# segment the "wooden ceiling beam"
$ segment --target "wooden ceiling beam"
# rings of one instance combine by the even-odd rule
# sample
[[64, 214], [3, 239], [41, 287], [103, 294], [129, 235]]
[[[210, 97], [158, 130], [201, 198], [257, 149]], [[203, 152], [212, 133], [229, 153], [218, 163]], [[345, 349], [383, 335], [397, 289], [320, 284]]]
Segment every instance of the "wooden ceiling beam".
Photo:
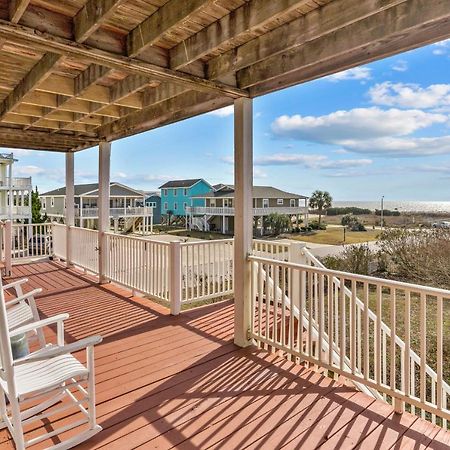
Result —
[[[450, 9], [447, 1], [439, 0], [408, 0], [408, 1], [349, 25], [319, 39], [308, 42], [294, 50], [273, 56], [237, 72], [238, 85], [247, 88], [263, 83], [281, 76], [285, 76], [291, 72], [300, 72], [315, 64], [339, 57], [360, 49], [366, 51], [371, 48], [387, 48], [389, 41], [395, 40], [399, 37], [419, 35], [418, 32], [425, 27], [443, 21], [448, 23], [448, 32], [450, 36]], [[389, 52], [383, 52], [371, 60], [407, 50], [401, 39], [395, 49], [391, 48]], [[443, 38], [440, 36], [434, 36], [426, 40], [430, 42]], [[417, 45], [424, 44], [424, 39], [422, 35], [417, 40]], [[354, 60], [354, 65], [361, 64], [361, 59]]]
[[408, 0], [364, 0], [357, 2], [353, 0], [335, 0], [322, 7], [281, 26], [246, 43], [209, 60], [207, 66], [207, 77], [214, 80], [225, 78], [230, 74], [275, 55], [285, 53], [301, 46], [308, 42], [318, 39], [356, 22], [403, 3]]
[[129, 58], [70, 40], [46, 33], [36, 33], [34, 29], [10, 23], [0, 19], [0, 37], [10, 41], [29, 45], [38, 50], [52, 52], [88, 61], [92, 63], [123, 71], [130, 74], [141, 75], [152, 79], [179, 84], [200, 92], [211, 93], [232, 98], [248, 97], [248, 93], [240, 89], [218, 82], [214, 82], [186, 73], [176, 71], [149, 63], [133, 58]]
[[30, 2], [30, 0], [10, 0], [9, 5], [9, 17], [10, 21], [17, 24], [24, 13]]
[[287, 0], [283, 1], [263, 0], [252, 0], [221, 18], [179, 44], [169, 51], [170, 57], [170, 67], [176, 70], [186, 66], [214, 51], [218, 49], [223, 45], [238, 39], [241, 35], [251, 33], [270, 22], [276, 20], [280, 21], [298, 8], [307, 4], [311, 0]]
[[46, 53], [19, 83], [15, 88], [3, 101], [0, 107], [0, 121], [4, 116], [4, 115], [15, 108], [23, 99], [27, 94], [42, 82], [45, 78], [49, 76], [63, 56], [51, 53]]
[[129, 136], [144, 131], [181, 120], [188, 117], [192, 117], [196, 115], [232, 104], [232, 99], [224, 97], [219, 98], [210, 94], [200, 93], [196, 91], [189, 91], [182, 94], [146, 108], [140, 111], [134, 112], [122, 118], [98, 128], [99, 137], [104, 139], [111, 140], [121, 137]]
[[82, 43], [87, 39], [106, 21], [111, 17], [112, 17], [116, 10], [125, 0], [88, 0], [87, 2], [75, 16], [73, 22], [75, 41]]
[[127, 37], [127, 53], [131, 58], [136, 56], [145, 49], [158, 41], [162, 35], [185, 20], [191, 15], [197, 12], [210, 3], [212, 3], [212, 0], [170, 0], [162, 6], [134, 29]]

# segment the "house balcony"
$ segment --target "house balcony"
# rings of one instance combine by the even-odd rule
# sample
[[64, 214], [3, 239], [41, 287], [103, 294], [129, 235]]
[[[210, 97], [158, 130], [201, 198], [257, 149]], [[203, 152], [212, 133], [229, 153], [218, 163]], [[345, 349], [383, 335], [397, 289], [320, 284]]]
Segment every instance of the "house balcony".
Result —
[[[44, 291], [36, 298], [39, 311], [43, 317], [69, 312], [70, 318], [65, 323], [65, 336], [68, 343], [96, 334], [103, 336], [103, 342], [95, 348], [97, 419], [103, 430], [79, 448], [171, 448], [175, 447], [202, 448], [207, 444], [219, 448], [315, 448], [319, 446], [334, 448], [359, 445], [363, 448], [447, 448], [450, 436], [443, 428], [409, 413], [396, 414], [392, 406], [348, 384], [342, 376], [332, 380], [324, 371], [317, 372], [305, 362], [300, 366], [264, 344], [243, 349], [233, 344], [234, 308], [230, 300], [184, 311], [177, 317], [170, 315], [168, 309], [148, 299], [131, 295], [130, 291], [112, 283], [99, 285], [96, 277], [66, 267], [55, 260], [15, 265], [9, 281], [28, 277], [27, 289], [42, 287]], [[25, 428], [27, 438], [52, 430], [54, 426], [45, 419]], [[56, 416], [54, 428], [79, 420], [78, 415], [69, 411]], [[0, 450], [12, 448], [11, 438], [6, 429], [0, 432]], [[49, 328], [45, 333], [49, 340], [55, 339], [55, 330]], [[123, 260], [115, 270], [128, 270]], [[56, 443], [50, 439], [41, 443], [45, 447]], [[272, 339], [281, 339], [281, 335], [273, 334]], [[263, 325], [274, 327], [277, 322]], [[265, 251], [261, 243], [258, 251]], [[287, 316], [285, 324], [292, 320]]]
[[6, 206], [7, 207], [0, 207], [0, 220], [6, 220], [10, 218], [14, 219], [29, 219], [31, 216], [31, 208], [28, 206], [14, 206], [10, 207]]
[[[153, 208], [147, 207], [129, 207], [115, 208], [113, 207], [109, 209], [111, 218], [134, 217], [138, 217], [149, 216], [153, 215]], [[75, 216], [78, 218], [98, 218], [99, 214], [99, 209], [96, 207], [91, 208], [89, 207], [84, 207], [75, 209]]]
[[11, 188], [15, 190], [32, 190], [32, 181], [31, 177], [14, 177], [12, 178], [5, 178], [1, 180], [0, 181], [0, 190], [9, 189]]
[[[253, 208], [253, 216], [266, 216], [274, 213], [291, 215], [295, 215], [300, 214], [304, 215], [308, 213], [308, 208], [299, 206], [288, 207], [276, 206], [277, 207], [257, 208]], [[235, 215], [235, 207], [193, 207], [187, 206], [185, 211], [189, 214], [198, 215], [210, 215], [231, 216]]]
[[[444, 314], [448, 314], [449, 291], [328, 270], [299, 243], [254, 240], [249, 262], [252, 282], [250, 305], [249, 348], [240, 348], [233, 343], [234, 333], [234, 241], [165, 242], [107, 233], [105, 247], [108, 251], [105, 278], [108, 283], [99, 284], [98, 232], [85, 229], [53, 224], [25, 226], [31, 234], [48, 233], [50, 245], [41, 248], [40, 256], [51, 256], [55, 259], [24, 264], [18, 256], [8, 281], [28, 277], [27, 289], [44, 288], [36, 301], [42, 316], [70, 313], [65, 329], [68, 343], [97, 333], [105, 338], [95, 351], [96, 364], [97, 418], [103, 430], [80, 448], [202, 448], [206, 445], [221, 448], [318, 448], [366, 447], [371, 448], [446, 448], [450, 442], [448, 428], [450, 388], [443, 357], [448, 354], [448, 340], [443, 340]], [[417, 332], [412, 330], [416, 307], [435, 317], [436, 327], [431, 330], [422, 315]], [[52, 429], [46, 420], [26, 428], [27, 438]], [[77, 420], [75, 413], [57, 415], [55, 428]], [[9, 433], [0, 431], [0, 450], [12, 447]], [[378, 315], [380, 306], [390, 301], [389, 317]], [[66, 266], [68, 237], [71, 241], [70, 270]], [[203, 307], [179, 310], [209, 300], [217, 301]], [[55, 337], [55, 329], [46, 331], [49, 339]], [[398, 303], [403, 298], [407, 300], [402, 309]]]

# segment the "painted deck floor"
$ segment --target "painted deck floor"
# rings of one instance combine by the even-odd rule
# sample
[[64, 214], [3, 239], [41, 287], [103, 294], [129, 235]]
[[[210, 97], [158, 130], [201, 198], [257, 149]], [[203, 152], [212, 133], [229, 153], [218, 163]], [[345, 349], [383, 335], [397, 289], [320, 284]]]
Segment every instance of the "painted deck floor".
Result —
[[[233, 345], [233, 305], [227, 302], [190, 311], [172, 318], [164, 308], [113, 286], [99, 286], [91, 279], [74, 270], [67, 270], [52, 261], [15, 266], [13, 278], [29, 277], [29, 287], [42, 287], [44, 291], [37, 302], [44, 317], [65, 311], [71, 315], [66, 327], [67, 342], [95, 334], [102, 334], [105, 340], [96, 349], [97, 418], [104, 430], [79, 448], [129, 449], [138, 448], [215, 448], [226, 449], [265, 448], [344, 449], [351, 448], [374, 449], [450, 449], [450, 434], [409, 414], [396, 415], [390, 406], [311, 371], [255, 348], [241, 349]], [[0, 431], [0, 450], [14, 448], [8, 432]], [[73, 416], [59, 417], [58, 426], [73, 420]], [[26, 437], [33, 437], [38, 430], [29, 428]], [[39, 425], [49, 430], [53, 424], [45, 422]]]

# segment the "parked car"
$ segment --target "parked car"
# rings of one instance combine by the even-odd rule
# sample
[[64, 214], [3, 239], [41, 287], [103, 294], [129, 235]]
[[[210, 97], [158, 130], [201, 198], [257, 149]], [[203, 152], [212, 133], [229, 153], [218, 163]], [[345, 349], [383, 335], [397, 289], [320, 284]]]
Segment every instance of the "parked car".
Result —
[[450, 228], [450, 221], [440, 221], [442, 222], [437, 222], [432, 224], [432, 227], [435, 228]]
[[49, 255], [51, 248], [51, 237], [44, 235], [36, 234], [29, 239], [28, 246], [29, 254], [30, 256]]

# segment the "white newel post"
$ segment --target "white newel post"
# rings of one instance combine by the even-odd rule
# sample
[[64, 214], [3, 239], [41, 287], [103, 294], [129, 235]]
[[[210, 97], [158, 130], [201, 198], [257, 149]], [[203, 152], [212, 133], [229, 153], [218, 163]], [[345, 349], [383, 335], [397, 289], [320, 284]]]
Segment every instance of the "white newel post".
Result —
[[171, 241], [169, 249], [169, 276], [170, 282], [169, 289], [170, 311], [171, 315], [177, 315], [180, 313], [181, 309], [182, 281], [181, 276], [182, 271], [181, 268], [181, 243], [178, 241]]
[[69, 268], [71, 266], [72, 256], [72, 249], [71, 228], [74, 227], [75, 218], [74, 193], [74, 153], [67, 152], [65, 156], [65, 160], [66, 194], [66, 208], [65, 212], [66, 234], [66, 264]]
[[109, 231], [110, 225], [110, 166], [111, 146], [111, 142], [101, 142], [99, 145], [99, 184], [98, 221], [98, 242], [99, 256], [98, 260], [99, 264], [99, 280], [101, 284], [108, 281], [106, 277], [108, 260], [107, 243], [107, 238], [105, 233]]
[[[307, 263], [304, 251], [303, 251], [306, 247], [306, 243], [295, 242], [291, 242], [288, 251], [288, 261], [297, 264], [305, 264]], [[292, 292], [291, 294], [293, 299], [294, 305], [300, 308], [300, 304], [301, 290], [305, 293], [302, 295], [306, 295], [306, 286], [298, 276], [292, 276]]]
[[240, 98], [235, 100], [234, 107], [234, 142], [235, 148], [234, 153], [235, 183], [235, 232], [234, 253], [235, 311], [234, 342], [242, 348], [251, 344], [248, 333], [251, 325], [251, 267], [247, 258], [252, 249], [253, 209], [252, 205], [253, 201], [252, 189], [253, 183], [253, 145], [252, 100], [247, 98]]

